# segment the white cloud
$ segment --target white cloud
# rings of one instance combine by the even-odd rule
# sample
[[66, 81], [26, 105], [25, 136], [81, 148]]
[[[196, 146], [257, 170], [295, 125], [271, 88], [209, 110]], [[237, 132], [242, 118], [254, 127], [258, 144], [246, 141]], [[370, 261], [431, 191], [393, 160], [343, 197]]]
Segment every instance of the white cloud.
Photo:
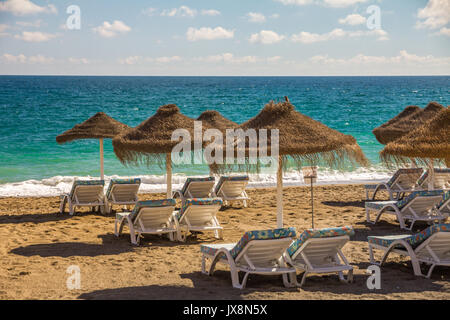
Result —
[[186, 36], [187, 34], [187, 39], [190, 41], [207, 40], [226, 39], [230, 39], [234, 37], [234, 30], [228, 30], [221, 27], [212, 28], [208, 27], [203, 27], [198, 29], [191, 27], [187, 30]]
[[141, 61], [142, 57], [138, 56], [130, 56], [124, 59], [119, 59], [119, 63], [121, 64], [125, 64], [130, 65], [136, 64]]
[[417, 21], [416, 27], [421, 28], [436, 29], [444, 26], [450, 22], [450, 0], [429, 0], [425, 8], [419, 9], [417, 16], [421, 21]]
[[320, 55], [314, 56], [309, 59], [310, 62], [322, 65], [324, 64], [337, 66], [340, 65], [346, 65], [350, 66], [355, 65], [367, 64], [371, 65], [375, 64], [380, 65], [397, 65], [401, 64], [419, 66], [450, 66], [450, 57], [438, 58], [431, 55], [423, 56], [419, 56], [415, 54], [410, 54], [405, 50], [401, 50], [397, 56], [388, 57], [382, 56], [368, 56], [361, 54], [359, 54], [351, 58], [346, 59], [340, 58], [332, 58], [327, 55]]
[[317, 1], [309, 0], [274, 0], [281, 3], [285, 5], [298, 5], [300, 6], [312, 4], [319, 4], [331, 7], [334, 7], [339, 8], [351, 6], [356, 4], [361, 3], [367, 2], [367, 0], [315, 0]]
[[167, 9], [162, 11], [161, 16], [176, 17], [174, 16], [183, 17], [193, 17], [197, 14], [197, 10], [189, 8], [190, 7], [184, 6], [180, 6], [179, 8]]
[[279, 14], [275, 13], [276, 14], [272, 14], [270, 17], [270, 18], [275, 19], [277, 19], [281, 16]]
[[31, 56], [28, 57], [23, 54], [20, 54], [16, 56], [11, 54], [6, 53], [1, 56], [1, 61], [8, 64], [14, 63], [13, 64], [17, 63], [26, 64], [24, 63], [31, 64], [50, 64], [56, 61], [55, 60], [55, 59], [51, 57], [47, 57], [43, 55], [39, 55]]
[[115, 20], [112, 24], [107, 21], [103, 22], [103, 23], [100, 27], [93, 28], [94, 32], [98, 33], [100, 36], [108, 38], [114, 37], [120, 34], [124, 34], [130, 31], [132, 29], [123, 22], [118, 20]]
[[249, 22], [260, 23], [265, 22], [266, 20], [266, 18], [262, 13], [250, 12], [247, 14], [248, 20]]
[[123, 59], [119, 59], [119, 63], [122, 64], [131, 65], [147, 63], [167, 63], [178, 62], [184, 60], [179, 56], [164, 56], [153, 58], [153, 57], [131, 56], [128, 57]]
[[438, 33], [440, 35], [450, 36], [450, 28], [444, 27], [440, 29]]
[[351, 14], [337, 21], [341, 24], [353, 25], [351, 26], [360, 25], [366, 23], [366, 19], [364, 16], [357, 14]]
[[76, 64], [90, 64], [91, 62], [91, 61], [85, 58], [77, 58], [69, 57], [68, 60], [69, 63]]
[[268, 57], [267, 60], [269, 62], [274, 63], [279, 61], [283, 58], [280, 56], [275, 56], [271, 57]]
[[179, 56], [162, 56], [164, 57], [150, 58], [149, 61], [153, 61], [159, 63], [168, 63], [181, 61], [183, 59]]
[[29, 42], [45, 42], [50, 40], [56, 37], [58, 35], [54, 34], [46, 33], [37, 31], [35, 32], [23, 31], [21, 35], [15, 35], [15, 38], [18, 39]]
[[0, 24], [0, 37], [7, 36], [10, 34], [6, 32], [5, 31], [10, 28], [10, 26], [6, 24]]
[[157, 9], [156, 8], [148, 7], [150, 8], [145, 8], [147, 9], [142, 10], [142, 12], [144, 15], [153, 16], [157, 13]]
[[258, 33], [252, 34], [249, 40], [252, 44], [253, 43], [272, 44], [277, 43], [284, 39], [284, 35], [280, 35], [273, 31], [269, 30], [263, 30]]
[[201, 14], [207, 16], [216, 16], [221, 14], [220, 11], [213, 9], [205, 9], [201, 11]]
[[337, 28], [327, 33], [321, 34], [307, 32], [303, 31], [297, 34], [291, 35], [291, 41], [296, 42], [307, 44], [326, 41], [348, 37], [374, 36], [380, 41], [388, 40], [388, 34], [385, 30], [378, 29], [366, 31], [347, 31]]
[[195, 60], [203, 62], [213, 63], [217, 63], [221, 62], [234, 64], [249, 63], [255, 63], [259, 60], [258, 57], [254, 56], [249, 56], [237, 57], [235, 56], [231, 53], [222, 53], [224, 54], [213, 55], [202, 57], [195, 58]]
[[42, 20], [37, 20], [33, 22], [25, 21], [17, 21], [16, 24], [22, 27], [32, 27], [37, 28], [41, 26], [42, 24]]
[[7, 0], [0, 3], [0, 11], [9, 12], [17, 16], [21, 16], [42, 13], [51, 13], [56, 14], [57, 10], [55, 6], [51, 4], [45, 7], [41, 6], [35, 4], [29, 0]]

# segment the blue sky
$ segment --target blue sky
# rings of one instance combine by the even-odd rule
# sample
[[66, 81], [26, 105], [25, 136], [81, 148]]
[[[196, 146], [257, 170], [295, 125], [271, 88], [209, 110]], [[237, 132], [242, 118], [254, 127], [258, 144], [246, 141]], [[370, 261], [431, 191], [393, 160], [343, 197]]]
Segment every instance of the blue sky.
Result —
[[[131, 75], [388, 75], [450, 75], [450, 0], [244, 0], [134, 1], [103, 0], [89, 1], [0, 0], [0, 74]], [[81, 29], [69, 30], [66, 23], [70, 14], [65, 12], [70, 5], [77, 5], [80, 9]], [[373, 25], [372, 12], [366, 13], [370, 5], [380, 8], [380, 25]]]

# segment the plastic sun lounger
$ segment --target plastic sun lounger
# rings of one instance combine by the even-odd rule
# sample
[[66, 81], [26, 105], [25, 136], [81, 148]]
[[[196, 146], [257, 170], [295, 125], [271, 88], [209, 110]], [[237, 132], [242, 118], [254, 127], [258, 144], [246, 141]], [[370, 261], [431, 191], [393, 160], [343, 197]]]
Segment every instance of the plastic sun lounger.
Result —
[[[414, 235], [378, 236], [368, 236], [370, 263], [381, 266], [385, 263], [390, 253], [396, 253], [402, 256], [410, 257], [415, 275], [430, 278], [433, 270], [437, 266], [450, 266], [450, 224], [438, 224], [429, 227], [421, 232]], [[384, 255], [379, 263], [374, 260], [374, 249], [378, 249], [384, 251]], [[426, 276], [421, 272], [420, 262], [431, 266]]]
[[[239, 289], [245, 288], [249, 274], [274, 275], [285, 274], [295, 272], [295, 268], [287, 266], [284, 261], [284, 256], [287, 249], [296, 235], [295, 228], [284, 228], [277, 229], [246, 232], [239, 242], [226, 244], [217, 244], [201, 245], [202, 261], [202, 273], [212, 275], [217, 263], [222, 263], [229, 266], [231, 274], [232, 286]], [[211, 265], [208, 272], [206, 270], [206, 259], [211, 260]], [[241, 283], [239, 280], [239, 272], [246, 272]], [[291, 287], [290, 283], [283, 281], [284, 285]]]
[[222, 234], [223, 228], [221, 227], [216, 215], [224, 202], [219, 198], [205, 198], [199, 199], [195, 198], [193, 199], [186, 199], [180, 211], [176, 212], [174, 216], [175, 218], [175, 222], [178, 232], [178, 240], [184, 242], [186, 241], [188, 232], [214, 231], [215, 238], [222, 239]]
[[132, 212], [120, 212], [116, 213], [115, 226], [115, 235], [119, 238], [125, 224], [129, 226], [131, 243], [135, 245], [139, 245], [140, 239], [142, 234], [167, 234], [171, 241], [175, 241], [175, 235], [178, 231], [174, 222], [174, 213], [176, 201], [172, 199], [164, 199], [160, 200], [138, 201]]
[[225, 205], [228, 205], [228, 201], [243, 201], [244, 207], [247, 207], [247, 201], [250, 199], [247, 194], [245, 190], [249, 180], [249, 176], [221, 176], [218, 183], [214, 189], [214, 196], [219, 197], [223, 199]]
[[136, 178], [132, 179], [112, 179], [108, 187], [105, 198], [105, 208], [107, 213], [110, 213], [113, 205], [121, 205], [128, 209], [127, 205], [135, 205], [138, 200], [138, 192], [141, 182], [141, 178]]
[[213, 189], [215, 182], [215, 177], [203, 177], [201, 178], [189, 178], [188, 177], [181, 190], [174, 191], [172, 196], [174, 199], [181, 198], [183, 206], [186, 199], [197, 198], [208, 198], [212, 196]]
[[[450, 168], [434, 168], [434, 187], [432, 187], [436, 190], [445, 190], [450, 189]], [[426, 170], [417, 181], [417, 188], [424, 190], [428, 190], [428, 185], [430, 177], [429, 172], [429, 170]]]
[[[400, 169], [391, 177], [389, 181], [376, 184], [368, 184], [364, 186], [366, 193], [366, 200], [375, 200], [376, 195], [378, 191], [385, 189], [389, 194], [389, 198], [391, 201], [395, 199], [399, 199], [401, 195], [405, 193], [414, 191], [414, 187], [417, 181], [423, 172], [423, 168], [409, 168], [407, 169]], [[370, 191], [374, 191], [372, 197], [370, 197]]]
[[[350, 240], [350, 236], [355, 234], [352, 227], [347, 226], [340, 228], [331, 228], [314, 230], [310, 229], [304, 231], [299, 238], [292, 243], [287, 250], [286, 261], [288, 265], [292, 265], [299, 270], [304, 271], [300, 285], [297, 281], [296, 272], [283, 275], [283, 280], [300, 287], [305, 283], [307, 274], [338, 273], [339, 279], [344, 282], [353, 282], [353, 268], [348, 262], [341, 250], [344, 245]], [[348, 271], [347, 279], [343, 276], [345, 271]]]
[[443, 198], [439, 204], [437, 206], [438, 213], [448, 218], [450, 215], [450, 191], [448, 191], [444, 193]]
[[[432, 191], [415, 191], [405, 198], [397, 201], [386, 201], [366, 202], [365, 205], [367, 222], [374, 224], [378, 222], [382, 214], [391, 214], [396, 216], [400, 224], [400, 228], [405, 229], [412, 230], [413, 226], [416, 221], [423, 221], [431, 223], [435, 221], [444, 221], [447, 217], [434, 208], [442, 201], [443, 197], [444, 191], [440, 190], [434, 190]], [[377, 214], [375, 220], [370, 220], [370, 212], [374, 210]], [[406, 227], [406, 222], [411, 220], [411, 224], [409, 228]]]
[[60, 206], [60, 213], [64, 213], [65, 209], [66, 203], [68, 203], [69, 209], [69, 214], [73, 215], [76, 207], [92, 207], [93, 211], [97, 206], [103, 213], [105, 204], [104, 201], [104, 196], [103, 192], [104, 188], [104, 180], [75, 180], [69, 193], [60, 196], [61, 201]]

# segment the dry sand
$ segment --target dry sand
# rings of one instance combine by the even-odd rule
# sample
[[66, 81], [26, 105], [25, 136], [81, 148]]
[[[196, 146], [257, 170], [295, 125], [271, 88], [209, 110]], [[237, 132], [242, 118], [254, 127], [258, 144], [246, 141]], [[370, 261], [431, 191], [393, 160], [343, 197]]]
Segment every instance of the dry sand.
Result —
[[[450, 299], [450, 268], [436, 267], [431, 279], [414, 277], [409, 261], [394, 255], [382, 269], [381, 290], [371, 291], [366, 286], [367, 276], [365, 272], [369, 264], [367, 236], [403, 233], [394, 219], [389, 218], [374, 226], [366, 223], [363, 198], [365, 190], [360, 185], [319, 186], [315, 188], [315, 216], [316, 228], [352, 225], [357, 232], [343, 250], [355, 270], [354, 284], [344, 284], [339, 282], [336, 275], [309, 276], [303, 289], [283, 287], [280, 276], [265, 276], [251, 275], [244, 290], [232, 289], [230, 275], [226, 266], [220, 265], [212, 277], [201, 274], [201, 257], [199, 248], [201, 243], [218, 243], [209, 232], [189, 239], [185, 244], [171, 242], [158, 236], [146, 236], [139, 247], [131, 246], [127, 227], [124, 235], [117, 239], [113, 234], [114, 216], [103, 216], [83, 210], [76, 216], [58, 214], [59, 201], [58, 197], [46, 198], [0, 198], [0, 299]], [[217, 216], [224, 228], [224, 242], [235, 242], [248, 230], [273, 228], [276, 224], [276, 208], [275, 191], [271, 189], [252, 189], [248, 192], [252, 200], [249, 208], [243, 208], [238, 204], [221, 210]], [[285, 188], [285, 225], [296, 227], [299, 233], [311, 225], [309, 189], [300, 187]], [[70, 265], [79, 265], [81, 272], [81, 290], [68, 290], [66, 284], [69, 274], [65, 272]], [[163, 197], [159, 194], [140, 195], [142, 200]]]

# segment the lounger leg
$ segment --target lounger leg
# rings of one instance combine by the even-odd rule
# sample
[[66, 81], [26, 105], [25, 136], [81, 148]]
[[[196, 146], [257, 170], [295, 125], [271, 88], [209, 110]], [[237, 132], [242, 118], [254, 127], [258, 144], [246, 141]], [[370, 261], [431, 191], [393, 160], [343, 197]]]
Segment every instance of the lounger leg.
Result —
[[299, 287], [302, 287], [304, 284], [306, 280], [306, 277], [308, 273], [309, 272], [305, 271], [302, 277], [302, 279], [300, 283]]
[[69, 214], [72, 216], [74, 213], [74, 207], [70, 199], [68, 199], [69, 209]]
[[366, 212], [366, 221], [373, 224], [375, 222], [371, 221], [370, 216], [370, 212], [369, 208], [365, 208]]
[[343, 272], [338, 272], [338, 276], [340, 281], [345, 283], [349, 283], [353, 282], [353, 270], [349, 270], [347, 276], [347, 280], [345, 277]]
[[283, 283], [285, 287], [300, 287], [300, 285], [297, 281], [297, 277], [295, 272], [293, 272], [286, 274], [287, 273], [282, 274]]
[[60, 213], [63, 214], [65, 210], [66, 202], [66, 201], [68, 197], [65, 194], [61, 200], [60, 207]]
[[430, 278], [433, 271], [436, 265], [437, 264], [432, 264], [427, 274], [426, 278], [430, 279], [428, 278]]
[[114, 229], [114, 233], [116, 237], [119, 237], [120, 234], [118, 230], [118, 224], [120, 220], [119, 221], [116, 217], [115, 222]]
[[248, 207], [247, 202], [247, 200], [243, 200], [243, 204], [244, 208], [247, 208]]

